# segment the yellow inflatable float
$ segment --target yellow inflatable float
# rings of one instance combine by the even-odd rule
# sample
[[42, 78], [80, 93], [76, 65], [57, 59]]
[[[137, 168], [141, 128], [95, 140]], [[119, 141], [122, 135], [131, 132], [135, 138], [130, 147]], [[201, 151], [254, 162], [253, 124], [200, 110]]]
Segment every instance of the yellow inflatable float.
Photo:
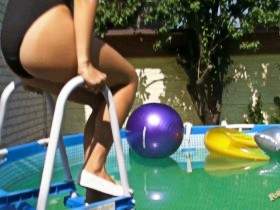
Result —
[[239, 131], [228, 128], [218, 127], [216, 128], [209, 129], [205, 136], [205, 145], [209, 152], [211, 153], [229, 157], [246, 159], [251, 160], [265, 161], [270, 159], [257, 145], [254, 140], [253, 136], [247, 135]]

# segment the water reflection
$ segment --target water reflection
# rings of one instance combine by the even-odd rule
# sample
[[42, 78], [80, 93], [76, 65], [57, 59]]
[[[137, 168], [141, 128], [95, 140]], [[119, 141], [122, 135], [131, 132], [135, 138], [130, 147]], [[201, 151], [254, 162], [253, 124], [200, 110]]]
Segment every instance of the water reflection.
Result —
[[258, 174], [262, 176], [272, 177], [276, 177], [280, 175], [280, 164], [279, 160], [275, 159], [271, 161], [269, 162], [271, 163], [267, 164], [258, 171]]
[[[234, 206], [236, 210], [253, 209], [258, 210], [271, 209], [279, 209], [280, 203], [270, 201], [268, 195], [278, 189], [280, 185], [280, 181], [279, 177], [280, 171], [280, 164], [277, 160], [260, 162], [254, 161], [240, 161], [236, 160], [210, 156], [205, 157], [205, 162], [204, 166], [195, 168], [192, 173], [187, 173], [185, 167], [186, 162], [178, 156], [184, 156], [185, 152], [178, 152], [176, 158], [173, 157], [164, 159], [149, 159], [140, 157], [131, 150], [129, 153], [129, 166], [130, 164], [129, 176], [130, 182], [135, 192], [136, 206], [140, 209], [159, 209], [163, 210], [178, 209], [207, 210], [230, 209]], [[201, 162], [203, 155], [195, 154], [199, 151], [194, 151], [192, 157]], [[238, 206], [236, 206], [236, 199], [240, 200]], [[180, 166], [184, 163], [184, 167]]]
[[205, 165], [204, 169], [209, 175], [216, 176], [226, 176], [245, 173], [249, 170], [255, 169], [268, 164], [268, 161], [256, 161], [240, 159], [228, 158], [223, 156], [212, 154], [208, 154], [205, 161]]
[[280, 157], [272, 158], [268, 161], [256, 161], [240, 159], [232, 158], [209, 153], [206, 157], [205, 160], [204, 167], [204, 171], [208, 174], [212, 176], [222, 177], [225, 176], [237, 175], [244, 174], [248, 174], [252, 175], [253, 174], [261, 176], [271, 177], [275, 177], [279, 176], [280, 172]]
[[183, 176], [187, 175], [178, 165], [172, 158], [156, 159], [151, 159], [143, 158], [131, 151], [129, 156], [130, 162], [130, 180], [135, 190], [135, 194], [137, 203], [141, 202], [141, 209], [158, 209], [159, 206], [163, 206], [165, 210], [166, 209], [172, 209], [172, 205], [174, 205], [174, 201], [178, 200], [178, 196], [186, 190], [182, 186]]

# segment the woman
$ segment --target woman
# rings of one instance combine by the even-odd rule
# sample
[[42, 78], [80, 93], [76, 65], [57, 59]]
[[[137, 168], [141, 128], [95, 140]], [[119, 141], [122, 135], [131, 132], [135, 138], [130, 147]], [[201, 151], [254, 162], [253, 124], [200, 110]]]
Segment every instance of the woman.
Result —
[[[91, 202], [109, 197], [113, 195], [118, 195], [120, 187], [111, 178], [107, 173], [105, 167], [106, 158], [112, 144], [112, 139], [108, 113], [103, 98], [100, 93], [101, 88], [106, 84], [110, 87], [113, 92], [119, 123], [122, 125], [133, 103], [137, 87], [138, 79], [133, 66], [126, 61], [122, 56], [107, 44], [93, 37], [94, 21], [99, 0], [9, 0], [2, 28], [1, 38], [2, 52], [7, 63], [10, 67], [22, 80], [24, 85], [32, 89], [47, 91], [58, 94], [61, 88], [68, 80], [77, 75], [81, 75], [85, 81], [85, 87], [79, 89], [73, 93], [70, 99], [77, 102], [90, 105], [94, 110], [85, 126], [85, 141], [84, 145], [85, 157], [84, 169], [81, 178], [81, 185], [86, 187], [86, 202]], [[90, 183], [86, 180], [98, 181], [103, 186], [108, 186], [113, 190], [96, 188], [94, 183]]]

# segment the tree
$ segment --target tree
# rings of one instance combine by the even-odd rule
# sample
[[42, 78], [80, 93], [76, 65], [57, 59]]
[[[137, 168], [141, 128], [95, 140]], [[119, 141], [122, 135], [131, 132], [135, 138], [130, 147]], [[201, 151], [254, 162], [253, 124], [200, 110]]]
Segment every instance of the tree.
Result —
[[176, 31], [182, 32], [184, 37], [184, 45], [177, 49], [178, 56], [178, 60], [183, 67], [189, 79], [189, 83], [187, 89], [191, 96], [198, 113], [202, 121], [207, 124], [217, 124], [220, 120], [220, 112], [222, 104], [222, 100], [223, 90], [227, 82], [226, 76], [231, 60], [229, 49], [233, 43], [237, 44], [241, 49], [252, 50], [256, 50], [260, 44], [258, 40], [244, 41], [245, 37], [253, 32], [257, 26], [263, 26], [270, 27], [279, 26], [280, 20], [280, 0], [177, 0], [147, 0], [145, 8], [146, 15], [146, 22], [151, 23], [157, 26], [157, 30], [161, 36], [161, 40], [157, 46], [162, 46], [166, 44], [172, 44], [172, 34]]
[[245, 115], [245, 122], [248, 123], [259, 124], [270, 123], [274, 124], [273, 123], [279, 124], [280, 122], [280, 97], [276, 96], [273, 100], [275, 107], [275, 108], [274, 112], [269, 115], [269, 114], [262, 109], [262, 99], [261, 94], [256, 95], [254, 100], [252, 96], [252, 100], [253, 99], [248, 105], [248, 114]]
[[143, 6], [143, 1], [135, 0], [113, 0], [109, 1], [105, 0], [100, 0], [96, 18], [95, 32], [99, 35], [104, 36], [105, 32], [113, 28], [124, 28], [134, 26], [136, 26], [138, 16]]

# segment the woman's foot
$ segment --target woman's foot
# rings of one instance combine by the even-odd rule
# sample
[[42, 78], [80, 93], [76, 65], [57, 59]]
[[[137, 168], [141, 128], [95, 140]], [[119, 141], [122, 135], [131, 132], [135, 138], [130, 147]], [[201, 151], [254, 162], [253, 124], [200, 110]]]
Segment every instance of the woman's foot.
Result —
[[105, 168], [104, 168], [99, 172], [94, 172], [95, 175], [100, 177], [101, 178], [102, 178], [113, 183], [115, 183], [115, 180], [107, 173]]
[[[103, 200], [108, 199], [115, 196], [107, 194], [104, 193], [90, 188], [86, 188], [86, 202], [89, 203], [97, 202]], [[115, 183], [113, 179], [108, 174], [105, 169], [100, 170], [102, 171], [96, 171], [93, 173], [92, 171], [91, 173], [105, 180], [110, 182]]]
[[93, 172], [88, 171], [90, 170], [84, 169], [81, 174], [80, 176], [79, 183], [80, 185], [86, 188], [86, 202], [90, 203], [110, 198], [116, 196], [120, 196], [124, 194], [123, 189], [120, 185], [116, 184], [112, 177], [108, 175], [108, 174], [105, 169]]

